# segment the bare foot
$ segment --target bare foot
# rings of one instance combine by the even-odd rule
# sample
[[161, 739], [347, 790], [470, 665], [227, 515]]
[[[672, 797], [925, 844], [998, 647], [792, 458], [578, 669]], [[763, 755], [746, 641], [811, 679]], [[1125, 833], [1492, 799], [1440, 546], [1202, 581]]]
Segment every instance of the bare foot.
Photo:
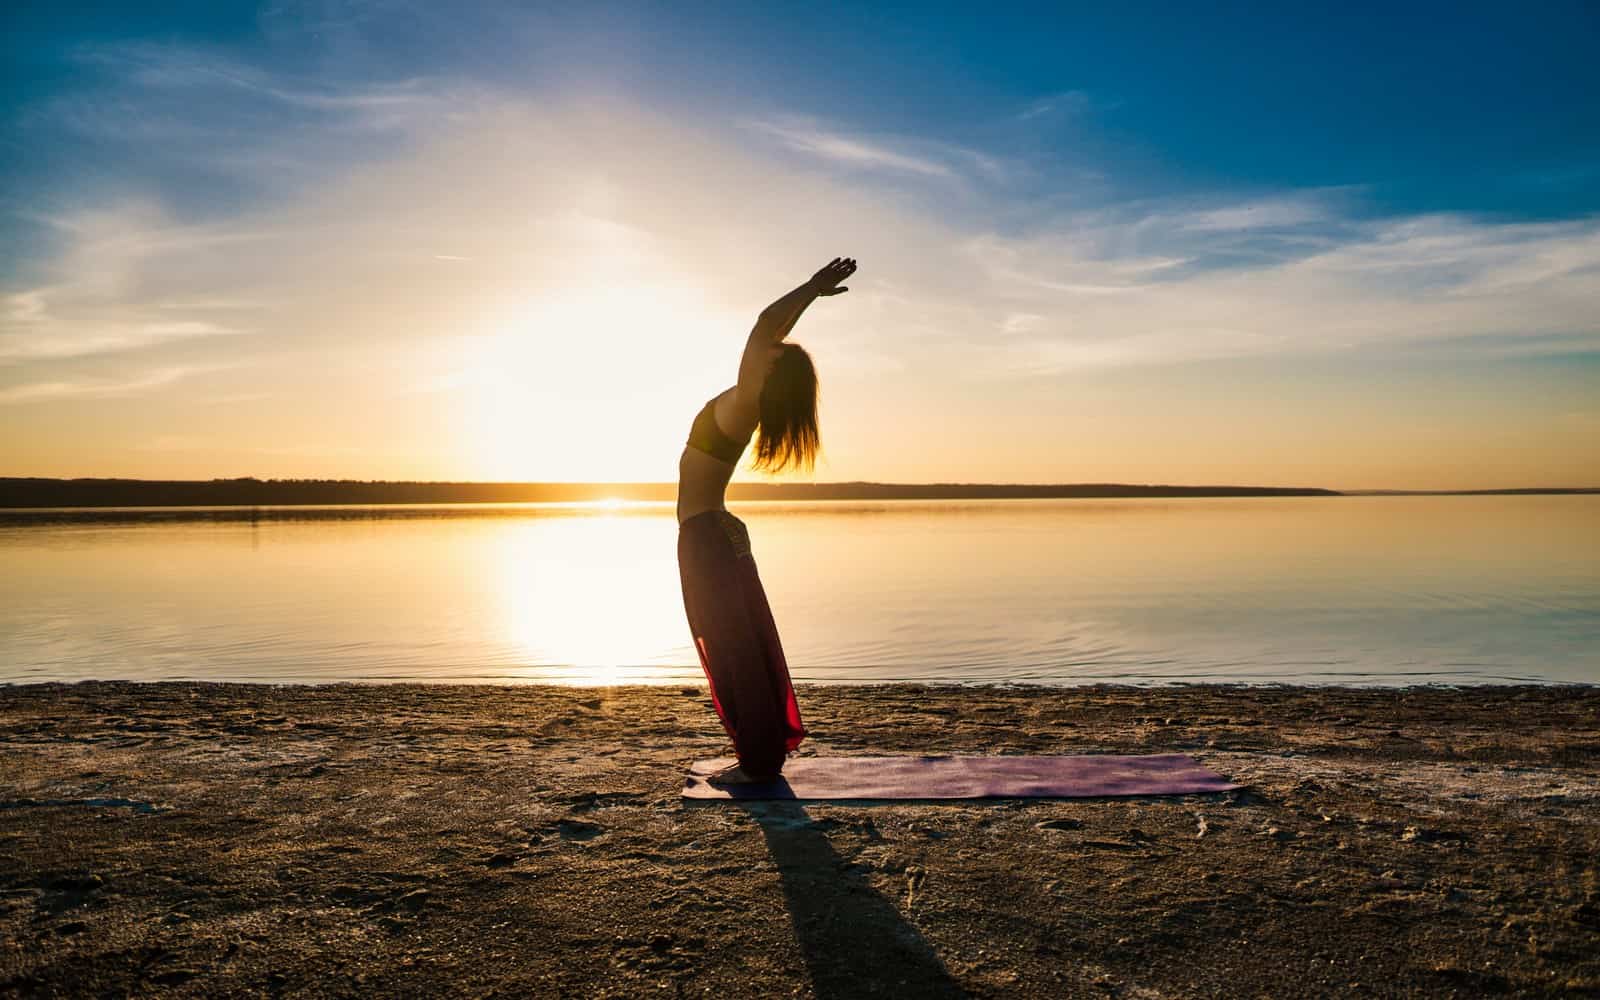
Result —
[[761, 783], [772, 779], [758, 779], [747, 774], [739, 764], [734, 764], [715, 772], [706, 779], [710, 783], [716, 785], [728, 785]]

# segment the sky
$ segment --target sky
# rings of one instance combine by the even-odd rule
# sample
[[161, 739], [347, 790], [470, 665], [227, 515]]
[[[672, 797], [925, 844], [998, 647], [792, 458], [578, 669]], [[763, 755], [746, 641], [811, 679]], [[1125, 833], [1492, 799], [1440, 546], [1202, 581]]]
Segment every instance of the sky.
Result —
[[1600, 485], [1600, 77], [1600, 9], [1591, 4], [1289, 5], [1066, 5], [361, 3], [8, 5], [0, 33], [0, 475], [670, 482], [694, 412], [734, 380], [744, 340], [758, 311], [837, 255], [859, 260], [849, 293], [815, 302], [791, 336], [814, 355], [822, 384], [820, 481], [1229, 483], [1350, 489], [1437, 489]]

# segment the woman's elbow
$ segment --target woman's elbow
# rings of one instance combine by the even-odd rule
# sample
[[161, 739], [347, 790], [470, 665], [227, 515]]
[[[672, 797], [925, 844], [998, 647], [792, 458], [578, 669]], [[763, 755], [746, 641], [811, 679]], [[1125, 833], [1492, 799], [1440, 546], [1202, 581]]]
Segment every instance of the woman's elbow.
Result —
[[767, 310], [760, 313], [751, 333], [751, 338], [755, 340], [769, 341], [781, 339], [785, 328], [783, 317], [773, 311]]

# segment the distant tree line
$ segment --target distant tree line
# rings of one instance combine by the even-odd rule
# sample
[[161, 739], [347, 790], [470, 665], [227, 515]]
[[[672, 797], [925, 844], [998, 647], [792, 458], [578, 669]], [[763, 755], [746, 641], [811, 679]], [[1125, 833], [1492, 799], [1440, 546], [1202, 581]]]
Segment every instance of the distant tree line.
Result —
[[[611, 499], [638, 501], [671, 501], [677, 496], [675, 483], [520, 483], [406, 482], [316, 479], [262, 479], [242, 477], [201, 481], [164, 481], [117, 479], [0, 478], [0, 507], [226, 506], [474, 503], [589, 502]], [[1335, 496], [1337, 491], [1312, 488], [1098, 484], [895, 484], [849, 482], [841, 483], [734, 483], [728, 489], [729, 500], [1001, 499], [1006, 498], [1294, 496]]]

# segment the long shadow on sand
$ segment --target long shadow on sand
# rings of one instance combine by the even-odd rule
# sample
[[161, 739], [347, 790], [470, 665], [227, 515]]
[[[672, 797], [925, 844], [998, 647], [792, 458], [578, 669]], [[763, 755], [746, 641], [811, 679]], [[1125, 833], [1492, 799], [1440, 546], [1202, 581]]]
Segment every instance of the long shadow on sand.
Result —
[[823, 826], [813, 821], [798, 801], [735, 801], [760, 826], [781, 877], [789, 911], [818, 999], [876, 995], [937, 998], [969, 996], [948, 975], [936, 952], [888, 899], [882, 896], [832, 848]]

